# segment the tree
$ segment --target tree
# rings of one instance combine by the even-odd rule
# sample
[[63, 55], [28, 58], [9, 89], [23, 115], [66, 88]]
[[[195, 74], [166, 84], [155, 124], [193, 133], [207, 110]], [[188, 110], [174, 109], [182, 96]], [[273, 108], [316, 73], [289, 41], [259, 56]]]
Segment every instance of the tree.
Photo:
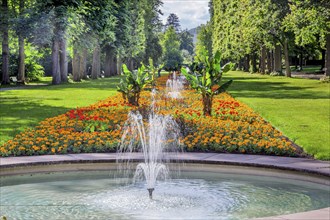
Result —
[[161, 42], [163, 53], [164, 68], [168, 70], [177, 70], [177, 69], [181, 64], [183, 60], [182, 55], [180, 49], [180, 44], [179, 37], [175, 31], [175, 29], [172, 25], [166, 31], [162, 37]]
[[196, 56], [201, 56], [203, 52], [205, 49], [207, 50], [209, 54], [207, 55], [210, 57], [212, 57], [212, 31], [211, 24], [209, 21], [206, 25], [202, 24], [198, 29], [197, 34], [197, 39], [196, 48], [195, 50]]
[[232, 68], [232, 64], [228, 63], [221, 68], [220, 63], [220, 54], [218, 50], [213, 58], [208, 56], [208, 51], [204, 48], [199, 57], [197, 55], [197, 63], [194, 63], [191, 69], [193, 74], [189, 74], [184, 66], [181, 70], [182, 73], [190, 83], [191, 87], [196, 90], [202, 95], [203, 111], [204, 116], [212, 116], [212, 103], [214, 95], [217, 95], [223, 92], [225, 92], [232, 82], [232, 79], [221, 85], [222, 75], [223, 73], [227, 72]]
[[72, 0], [65, 1], [53, 0], [47, 1], [38, 1], [39, 12], [41, 13], [45, 12], [52, 15], [50, 18], [53, 22], [52, 48], [52, 84], [59, 84], [67, 81], [67, 72], [66, 64], [67, 66], [66, 53], [66, 34], [68, 22], [68, 10], [72, 8], [76, 8], [80, 6], [80, 1]]
[[289, 5], [291, 13], [288, 13], [285, 18], [284, 23], [286, 30], [292, 30], [295, 35], [295, 44], [299, 46], [303, 47], [307, 46], [311, 44], [319, 44], [321, 49], [326, 49], [325, 70], [325, 75], [330, 76], [330, 14], [330, 2], [322, 0], [321, 1], [301, 0], [295, 0], [291, 1]]
[[146, 67], [142, 64], [140, 68], [135, 72], [136, 71], [130, 71], [124, 63], [122, 67], [125, 78], [121, 79], [120, 83], [117, 87], [117, 91], [121, 92], [125, 101], [127, 100], [129, 104], [136, 106], [139, 106], [139, 103], [140, 93], [146, 85], [152, 81], [151, 76], [150, 78], [150, 73], [146, 72]]
[[2, 79], [1, 83], [2, 85], [11, 83], [10, 82], [9, 79], [9, 41], [8, 37], [9, 23], [9, 13], [8, 0], [4, 0], [2, 1], [1, 10], [1, 22], [2, 42]]
[[149, 62], [149, 58], [153, 58], [153, 63], [158, 63], [158, 62], [162, 55], [162, 48], [160, 44], [159, 36], [159, 32], [161, 32], [162, 27], [162, 23], [160, 19], [160, 15], [162, 15], [160, 8], [163, 4], [162, 1], [158, 0], [147, 0], [147, 4], [145, 6], [145, 27], [146, 45], [144, 57], [143, 59], [144, 63], [145, 63]]
[[[27, 32], [30, 31], [29, 25], [26, 24], [27, 18], [26, 19], [27, 16], [25, 12], [26, 2], [25, 0], [19, 0], [18, 3], [18, 7], [14, 6], [19, 9], [17, 9], [17, 13], [15, 9], [13, 10], [13, 14], [15, 14], [15, 19], [13, 19], [16, 27], [12, 29], [16, 29], [16, 33], [18, 37], [18, 45], [19, 49], [18, 60], [18, 66], [17, 83], [24, 84], [25, 84], [25, 39], [28, 34]], [[16, 3], [15, 1], [12, 3]]]
[[272, 61], [269, 52], [275, 48], [277, 53], [279, 52], [277, 45], [281, 45], [284, 54], [286, 67], [286, 76], [291, 77], [291, 72], [289, 64], [289, 53], [291, 49], [289, 46], [291, 44], [292, 32], [288, 31], [283, 28], [283, 20], [289, 12], [288, 0], [256, 0], [252, 1], [244, 0], [235, 0], [231, 1], [227, 0], [213, 0], [211, 4], [212, 18], [211, 18], [213, 34], [213, 51], [220, 50], [222, 60], [236, 60], [240, 69], [241, 65], [245, 71], [250, 71], [250, 61], [252, 58], [252, 72], [256, 71], [256, 59], [259, 55], [259, 71], [266, 74], [266, 66], [268, 72], [272, 72], [274, 67], [280, 65], [272, 65]]
[[130, 1], [130, 8], [129, 6], [130, 12], [130, 23], [128, 24], [130, 27], [130, 32], [128, 40], [129, 40], [127, 49], [127, 58], [128, 68], [131, 70], [135, 69], [134, 68], [134, 60], [136, 60], [138, 64], [142, 59], [145, 53], [146, 43], [145, 20], [145, 12], [146, 14], [145, 7], [148, 1], [144, 0], [133, 0], [135, 1]]
[[176, 14], [172, 13], [168, 16], [167, 21], [165, 25], [166, 30], [167, 29], [172, 26], [175, 30], [176, 33], [179, 33], [181, 30], [181, 26], [179, 21], [179, 17]]
[[194, 51], [193, 36], [192, 34], [187, 31], [189, 30], [185, 30], [183, 31], [179, 34], [180, 38], [180, 50], [186, 50], [191, 54], [193, 54]]

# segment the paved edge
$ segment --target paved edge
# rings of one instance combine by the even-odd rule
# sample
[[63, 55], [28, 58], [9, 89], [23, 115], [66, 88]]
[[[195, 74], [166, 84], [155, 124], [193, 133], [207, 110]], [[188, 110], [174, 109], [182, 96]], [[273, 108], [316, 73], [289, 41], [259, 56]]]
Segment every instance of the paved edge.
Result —
[[[252, 155], [229, 154], [207, 153], [181, 153], [169, 155], [169, 159], [175, 162], [194, 163], [229, 165], [242, 166], [277, 169], [281, 170], [296, 171], [302, 174], [312, 174], [326, 178], [330, 177], [330, 161], [321, 161], [312, 159], [300, 158], [280, 157], [274, 156]], [[29, 156], [17, 157], [0, 158], [0, 171], [7, 168], [13, 169], [27, 166], [60, 164], [81, 163], [112, 163], [117, 161], [117, 153], [91, 153], [89, 154], [78, 154], [56, 155]], [[258, 220], [301, 220], [306, 219], [310, 220], [314, 219], [321, 220], [326, 220], [330, 219], [330, 206], [328, 208], [286, 215], [268, 217], [255, 219]], [[142, 154], [136, 153], [131, 156], [133, 162], [141, 161], [143, 158]]]
[[[302, 173], [308, 173], [326, 177], [330, 177], [330, 161], [322, 161], [304, 158], [282, 157], [275, 156], [253, 155], [229, 154], [207, 153], [180, 153], [176, 154], [171, 154], [167, 157], [173, 162], [197, 163], [212, 164], [246, 166], [278, 169], [282, 170], [295, 171]], [[0, 169], [5, 168], [11, 168], [35, 165], [44, 165], [68, 163], [95, 163], [116, 162], [117, 157], [117, 153], [85, 153], [81, 154], [51, 155], [12, 157], [0, 158]], [[142, 154], [139, 153], [135, 153], [130, 156], [133, 162], [144, 160]]]

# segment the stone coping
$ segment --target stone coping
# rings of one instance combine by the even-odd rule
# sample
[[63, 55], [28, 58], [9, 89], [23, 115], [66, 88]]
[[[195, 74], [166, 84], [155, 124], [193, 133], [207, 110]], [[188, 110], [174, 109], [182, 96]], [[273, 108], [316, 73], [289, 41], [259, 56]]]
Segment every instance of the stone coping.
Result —
[[[330, 175], [330, 161], [321, 161], [312, 159], [304, 158], [281, 157], [275, 156], [253, 155], [230, 154], [208, 153], [181, 153], [169, 155], [169, 159], [180, 162], [189, 163], [216, 164], [227, 165], [244, 166], [279, 169], [281, 170], [298, 171], [299, 173], [314, 174], [329, 179]], [[35, 165], [63, 164], [68, 163], [104, 163], [115, 162], [117, 158], [117, 153], [84, 153], [82, 154], [50, 155], [13, 157], [4, 158], [0, 158], [0, 171], [9, 168], [9, 169]], [[330, 219], [330, 207], [322, 209], [287, 215], [260, 218], [257, 220], [302, 220], [306, 219], [311, 220], [313, 219], [322, 220]], [[134, 161], [141, 161], [144, 156], [140, 153], [135, 153], [129, 157]]]
[[[169, 154], [168, 156], [170, 160], [191, 163], [219, 164], [228, 165], [233, 165], [248, 166], [270, 168], [285, 170], [297, 171], [307, 173], [315, 174], [327, 177], [330, 177], [330, 161], [321, 161], [312, 159], [304, 158], [283, 157], [275, 156], [253, 155], [231, 154], [207, 153], [179, 153], [177, 154]], [[50, 155], [12, 157], [0, 158], [0, 168], [15, 167], [33, 165], [69, 163], [115, 162], [117, 158], [117, 153], [84, 153], [82, 154]], [[131, 155], [132, 161], [141, 161], [144, 156], [140, 153], [135, 153]]]

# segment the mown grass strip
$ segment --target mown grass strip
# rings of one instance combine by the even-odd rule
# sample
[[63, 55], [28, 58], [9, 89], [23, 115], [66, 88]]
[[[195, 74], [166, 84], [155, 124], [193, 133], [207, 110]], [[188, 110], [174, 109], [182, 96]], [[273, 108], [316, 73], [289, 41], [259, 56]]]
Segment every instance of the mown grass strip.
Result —
[[225, 78], [229, 79], [234, 79], [234, 82], [229, 89], [229, 93], [239, 100], [242, 101], [251, 107], [278, 129], [299, 145], [308, 153], [314, 155], [316, 159], [330, 160], [330, 85], [327, 83], [322, 83], [317, 80], [302, 79], [281, 77], [273, 77], [265, 75], [251, 74], [236, 71], [226, 74]]

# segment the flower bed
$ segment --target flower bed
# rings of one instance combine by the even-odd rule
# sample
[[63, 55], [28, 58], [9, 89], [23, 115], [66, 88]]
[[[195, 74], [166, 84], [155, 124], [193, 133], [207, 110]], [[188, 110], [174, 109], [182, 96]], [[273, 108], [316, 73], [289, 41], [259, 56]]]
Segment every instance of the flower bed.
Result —
[[[165, 90], [166, 77], [161, 77], [158, 81], [157, 110], [162, 114], [171, 114], [177, 121], [181, 129], [181, 144], [185, 151], [208, 152], [222, 152], [298, 156], [299, 153], [291, 141], [287, 140], [280, 132], [245, 105], [239, 102], [226, 93], [216, 96], [213, 103], [213, 117], [203, 117], [200, 95], [191, 90], [184, 90], [182, 93], [184, 100], [173, 100], [166, 97]], [[36, 127], [25, 131], [17, 135], [14, 139], [10, 140], [0, 147], [0, 156], [40, 155], [45, 154], [58, 154], [92, 152], [115, 152], [121, 139], [121, 129], [126, 121], [128, 112], [136, 108], [124, 103], [123, 97], [119, 94], [87, 107], [74, 109], [64, 114], [44, 120]], [[150, 92], [144, 90], [141, 94], [139, 111], [147, 113], [150, 102]]]

